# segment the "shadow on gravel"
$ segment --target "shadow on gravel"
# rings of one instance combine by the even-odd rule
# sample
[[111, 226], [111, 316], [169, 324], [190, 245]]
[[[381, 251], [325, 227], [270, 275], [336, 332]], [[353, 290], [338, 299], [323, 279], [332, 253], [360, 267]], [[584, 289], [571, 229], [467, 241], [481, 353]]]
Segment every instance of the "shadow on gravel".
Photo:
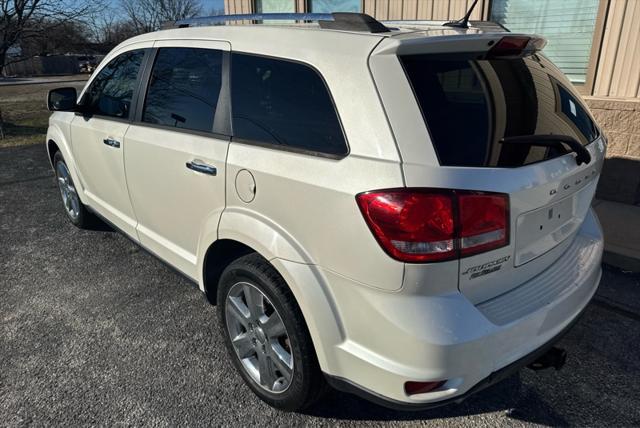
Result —
[[420, 411], [400, 411], [384, 408], [368, 402], [355, 396], [332, 390], [324, 400], [307, 413], [312, 416], [342, 420], [371, 421], [409, 421], [445, 419], [473, 415], [504, 411], [508, 418], [529, 423], [556, 426], [565, 426], [569, 423], [561, 416], [533, 389], [522, 384], [519, 373], [476, 394], [459, 404], [452, 404], [432, 409]]

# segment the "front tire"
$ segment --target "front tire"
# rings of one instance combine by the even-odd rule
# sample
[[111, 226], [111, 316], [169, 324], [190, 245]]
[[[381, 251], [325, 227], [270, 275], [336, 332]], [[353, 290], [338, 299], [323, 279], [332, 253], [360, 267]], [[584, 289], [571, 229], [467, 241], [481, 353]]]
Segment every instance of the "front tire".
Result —
[[83, 229], [89, 228], [94, 225], [95, 220], [94, 217], [81, 202], [69, 171], [69, 169], [60, 151], [54, 154], [53, 162], [56, 179], [61, 195], [64, 209], [68, 219], [76, 226]]
[[288, 411], [299, 411], [308, 407], [318, 400], [327, 387], [318, 363], [314, 348], [301, 312], [291, 292], [283, 279], [268, 262], [257, 254], [250, 254], [236, 260], [225, 269], [220, 280], [217, 294], [219, 320], [226, 344], [234, 365], [248, 385], [258, 397], [273, 407]]

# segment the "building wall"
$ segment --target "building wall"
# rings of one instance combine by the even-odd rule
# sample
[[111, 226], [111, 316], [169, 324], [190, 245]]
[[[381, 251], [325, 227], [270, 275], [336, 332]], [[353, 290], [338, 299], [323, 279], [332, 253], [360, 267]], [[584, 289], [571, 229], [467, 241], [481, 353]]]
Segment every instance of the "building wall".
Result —
[[[380, 20], [406, 19], [441, 20], [457, 19], [462, 17], [473, 2], [473, 0], [362, 0], [362, 7], [364, 12]], [[225, 13], [232, 14], [250, 13], [254, 12], [254, 0], [224, 0]], [[488, 14], [489, 0], [480, 0], [470, 19], [476, 20], [485, 19]], [[296, 6], [297, 12], [306, 12], [306, 0], [296, 0]]]
[[[422, 20], [449, 20], [462, 18], [474, 0], [362, 0], [363, 11], [379, 20], [413, 20], [417, 19]], [[477, 20], [486, 19], [488, 12], [489, 0], [480, 0], [478, 4], [471, 15], [471, 19]]]
[[620, 98], [640, 98], [640, 0], [610, 0], [608, 11], [596, 73], [593, 95]]
[[242, 14], [253, 13], [254, 9], [253, 5], [254, 1], [252, 0], [224, 0], [225, 10], [225, 14]]

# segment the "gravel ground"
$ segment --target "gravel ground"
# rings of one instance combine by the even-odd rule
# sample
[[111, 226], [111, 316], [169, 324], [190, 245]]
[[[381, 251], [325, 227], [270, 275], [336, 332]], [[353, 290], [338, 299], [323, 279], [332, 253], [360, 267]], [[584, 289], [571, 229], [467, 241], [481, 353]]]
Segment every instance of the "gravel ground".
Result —
[[627, 426], [640, 425], [640, 277], [606, 269], [598, 295], [576, 327], [560, 343], [569, 351], [569, 361], [561, 372], [525, 370], [460, 404], [423, 412], [405, 413], [381, 408], [350, 395], [333, 392], [319, 405], [306, 414], [281, 413], [263, 404], [244, 385], [229, 362], [215, 323], [215, 308], [209, 305], [198, 289], [118, 233], [109, 230], [83, 231], [74, 228], [65, 218], [43, 145], [0, 149], [0, 425], [220, 425], [426, 425], [437, 426], [556, 425]]

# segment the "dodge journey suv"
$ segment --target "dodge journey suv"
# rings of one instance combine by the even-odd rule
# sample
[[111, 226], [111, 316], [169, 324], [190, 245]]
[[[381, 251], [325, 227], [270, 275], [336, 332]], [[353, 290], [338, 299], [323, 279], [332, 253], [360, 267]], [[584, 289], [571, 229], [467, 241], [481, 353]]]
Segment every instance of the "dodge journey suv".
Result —
[[176, 23], [176, 27], [128, 39], [106, 56], [78, 97], [72, 87], [49, 92], [50, 120], [46, 144], [69, 221], [86, 228], [99, 217], [195, 282], [217, 308], [221, 331], [234, 364], [244, 381], [263, 401], [283, 410], [301, 410], [318, 399], [329, 385], [388, 406], [411, 409], [459, 401], [524, 366], [560, 368], [566, 355], [552, 345], [574, 322], [595, 293], [601, 275], [602, 233], [591, 206], [607, 144], [582, 100], [563, 73], [540, 52], [546, 41], [536, 35], [515, 34], [486, 22], [452, 27], [433, 22], [384, 24], [359, 14], [289, 16], [308, 23], [275, 25], [267, 15], [247, 19], [268, 20], [262, 25], [215, 25], [203, 18]]

